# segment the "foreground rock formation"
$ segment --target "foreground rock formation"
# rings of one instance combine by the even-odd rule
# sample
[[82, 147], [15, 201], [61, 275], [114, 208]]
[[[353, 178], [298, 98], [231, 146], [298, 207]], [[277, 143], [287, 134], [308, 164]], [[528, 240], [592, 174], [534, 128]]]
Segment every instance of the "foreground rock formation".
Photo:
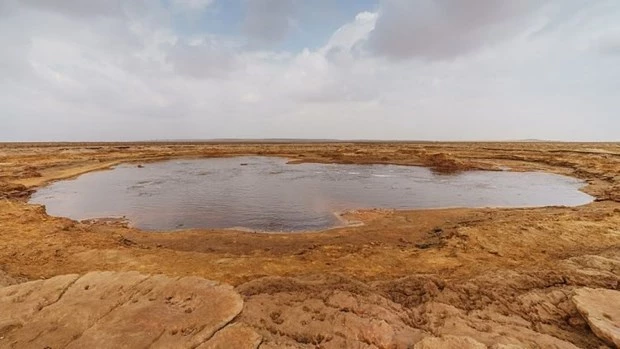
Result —
[[619, 302], [612, 295], [620, 292], [604, 289], [588, 292], [582, 286], [617, 289], [620, 284], [620, 259], [615, 256], [610, 257], [587, 256], [563, 261], [556, 271], [500, 271], [488, 272], [466, 281], [445, 281], [431, 275], [414, 275], [397, 280], [363, 283], [341, 275], [306, 276], [301, 278], [261, 278], [242, 285], [236, 288], [245, 298], [245, 307], [238, 320], [252, 327], [263, 336], [262, 348], [426, 348], [488, 348], [492, 349], [527, 348], [607, 348], [605, 339], [610, 346], [610, 322], [616, 321]]
[[584, 288], [576, 291], [573, 301], [579, 311], [587, 321], [590, 327], [597, 336], [610, 344], [620, 348], [620, 291], [609, 290], [605, 289], [592, 289]]
[[239, 325], [227, 326], [242, 311], [243, 301], [232, 288], [199, 278], [172, 278], [162, 275], [148, 276], [133, 272], [92, 272], [83, 276], [67, 275], [0, 288], [0, 348], [213, 348], [228, 348], [232, 342], [235, 348], [257, 348], [261, 339], [254, 331]]
[[[449, 349], [582, 348], [605, 348], [604, 343], [589, 336], [590, 330], [613, 347], [618, 347], [620, 336], [619, 315], [620, 291], [575, 287], [572, 292], [562, 288], [558, 274], [540, 275], [538, 280], [524, 274], [498, 275], [488, 274], [466, 283], [448, 284], [434, 277], [419, 275], [388, 282], [363, 283], [337, 274], [308, 276], [301, 278], [264, 277], [241, 285], [236, 289], [197, 277], [173, 278], [161, 275], [149, 276], [134, 272], [92, 272], [82, 276], [73, 274], [0, 287], [0, 348], [256, 348], [380, 348]], [[599, 259], [584, 262], [590, 266], [581, 270], [600, 281], [589, 281], [599, 286], [617, 283], [619, 279], [591, 266], [616, 261]], [[520, 286], [506, 288], [500, 281], [508, 276]], [[484, 297], [471, 297], [472, 291], [484, 284]]]

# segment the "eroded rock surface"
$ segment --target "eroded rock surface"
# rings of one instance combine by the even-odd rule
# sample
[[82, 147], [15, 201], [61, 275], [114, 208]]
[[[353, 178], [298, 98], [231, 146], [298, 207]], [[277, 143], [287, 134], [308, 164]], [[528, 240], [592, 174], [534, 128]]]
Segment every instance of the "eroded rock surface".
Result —
[[260, 337], [248, 327], [227, 326], [242, 310], [243, 300], [231, 287], [196, 277], [174, 278], [161, 275], [149, 276], [134, 272], [92, 272], [85, 275], [67, 275], [0, 288], [0, 348], [160, 348], [220, 348], [227, 338], [234, 338], [235, 348], [256, 348], [260, 343]]
[[453, 336], [446, 336], [444, 337], [427, 337], [425, 338], [414, 346], [414, 349], [487, 349], [487, 346], [469, 337]]
[[[401, 279], [363, 283], [341, 274], [309, 275], [295, 278], [269, 277], [254, 280], [238, 286], [237, 290], [245, 297], [245, 308], [238, 320], [255, 329], [264, 338], [260, 348], [464, 348], [512, 349], [521, 348], [605, 348], [604, 342], [593, 334], [572, 299], [574, 291], [584, 286], [612, 290], [618, 287], [620, 279], [617, 267], [618, 258], [613, 254], [608, 257], [586, 256], [568, 259], [558, 265], [558, 271], [529, 271], [509, 270], [488, 272], [467, 280], [447, 280], [431, 275], [414, 275]], [[607, 315], [613, 319], [617, 316], [608, 311]], [[620, 302], [613, 300], [607, 307]]]
[[583, 315], [592, 330], [597, 336], [610, 344], [615, 345], [616, 348], [620, 348], [620, 291], [604, 289], [597, 289], [583, 288], [575, 291], [575, 294], [572, 299], [580, 313]]
[[277, 277], [260, 279], [243, 285], [237, 289], [248, 299], [240, 320], [255, 328], [261, 334], [270, 338], [261, 348], [277, 348], [281, 347], [312, 348], [319, 346], [326, 348], [403, 348], [422, 339], [427, 333], [409, 325], [407, 312], [403, 307], [379, 295], [366, 285], [337, 275], [329, 275], [326, 279], [304, 280]]
[[16, 278], [9, 275], [1, 269], [0, 270], [0, 287], [3, 287], [8, 286], [27, 281], [27, 280], [20, 278]]
[[35, 191], [30, 189], [23, 185], [19, 184], [2, 182], [0, 180], [0, 199], [22, 199], [27, 197]]

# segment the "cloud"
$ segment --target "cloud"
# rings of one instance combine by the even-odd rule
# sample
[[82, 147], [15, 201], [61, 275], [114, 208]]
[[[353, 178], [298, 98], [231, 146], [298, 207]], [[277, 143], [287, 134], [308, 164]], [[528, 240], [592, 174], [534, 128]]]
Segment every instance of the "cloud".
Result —
[[329, 56], [336, 56], [340, 53], [350, 53], [358, 45], [367, 40], [369, 34], [374, 30], [378, 16], [378, 13], [366, 12], [358, 13], [353, 22], [345, 24], [334, 32], [327, 42], [327, 43], [320, 51]]
[[172, 64], [176, 73], [192, 78], [204, 78], [223, 77], [235, 67], [237, 63], [235, 55], [230, 51], [209, 38], [203, 38], [203, 39], [189, 43], [183, 40], [179, 40], [169, 50], [167, 54], [167, 61]]
[[598, 49], [601, 53], [615, 55], [620, 55], [620, 27], [618, 30], [604, 34], [601, 38], [597, 39], [595, 44]]
[[369, 48], [377, 54], [396, 59], [418, 58], [429, 59], [446, 59], [470, 52], [480, 47], [494, 43], [523, 29], [523, 25], [527, 24], [529, 14], [538, 9], [544, 4], [545, 0], [472, 0], [468, 1], [452, 0], [384, 0], [375, 28], [369, 38]]
[[118, 0], [92, 0], [88, 1], [76, 0], [20, 0], [20, 3], [36, 9], [55, 12], [72, 16], [81, 16], [90, 17], [116, 15], [122, 12], [122, 2]]
[[[93, 3], [93, 9], [67, 1], [0, 0], [0, 45], [8, 49], [0, 53], [0, 141], [51, 140], [124, 140], [245, 137], [254, 138], [284, 137], [396, 139], [450, 139], [454, 140], [538, 138], [572, 140], [619, 140], [620, 79], [615, 52], [620, 9], [616, 1], [582, 2], [567, 12], [564, 1], [550, 0], [545, 6], [527, 2], [422, 0], [385, 0], [380, 7], [351, 12], [339, 26], [320, 37], [310, 38], [314, 45], [306, 45], [307, 35], [323, 25], [322, 18], [300, 18], [300, 0], [283, 1], [243, 0], [246, 22], [241, 29], [228, 22], [240, 15], [223, 6], [209, 12], [210, 1], [167, 4], [159, 0], [120, 0]], [[275, 48], [280, 39], [299, 39], [299, 45]], [[179, 18], [196, 16], [196, 25], [178, 26]], [[213, 26], [204, 19], [219, 19], [229, 26]], [[324, 11], [332, 3], [321, 1]], [[292, 30], [293, 25], [311, 25]]]
[[243, 24], [243, 31], [248, 38], [251, 44], [256, 46], [269, 45], [280, 42], [286, 38], [289, 32], [294, 25], [294, 15], [297, 9], [295, 0], [244, 0], [245, 6], [245, 16]]
[[214, 3], [214, 0], [172, 0], [171, 2], [172, 6], [182, 10], [189, 11], [202, 11]]

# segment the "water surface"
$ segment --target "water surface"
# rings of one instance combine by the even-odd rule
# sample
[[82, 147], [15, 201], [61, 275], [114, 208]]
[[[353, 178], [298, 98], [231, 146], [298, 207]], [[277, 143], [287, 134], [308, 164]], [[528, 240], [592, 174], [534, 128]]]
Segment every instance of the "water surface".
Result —
[[531, 207], [556, 205], [575, 206], [592, 202], [592, 197], [578, 190], [584, 183], [570, 177], [541, 173], [532, 173], [474, 171], [453, 175], [438, 175], [423, 167], [385, 165], [311, 164], [288, 165], [284, 159], [264, 157], [238, 157], [213, 159], [177, 160], [147, 164], [142, 169], [134, 165], [120, 165], [111, 170], [85, 174], [76, 179], [57, 182], [41, 189], [32, 196], [31, 202], [46, 205], [48, 214], [80, 220], [90, 218], [113, 217], [126, 217], [133, 225], [146, 230], [167, 230], [183, 228], [221, 228], [244, 227], [260, 231], [298, 231], [323, 229], [340, 223], [334, 212], [362, 208], [390, 208], [401, 209], [459, 207]]

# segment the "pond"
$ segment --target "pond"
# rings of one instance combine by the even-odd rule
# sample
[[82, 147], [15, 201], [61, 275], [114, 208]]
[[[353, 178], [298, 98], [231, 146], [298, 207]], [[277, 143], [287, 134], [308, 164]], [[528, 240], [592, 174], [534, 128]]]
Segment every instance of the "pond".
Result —
[[126, 217], [133, 226], [150, 231], [195, 228], [230, 228], [241, 227], [258, 231], [301, 231], [325, 229], [341, 224], [336, 212], [353, 209], [374, 208], [412, 209], [458, 207], [532, 207], [558, 205], [575, 206], [591, 202], [594, 198], [578, 190], [584, 182], [569, 177], [535, 172], [510, 172], [474, 171], [451, 175], [439, 175], [424, 167], [385, 165], [315, 164], [287, 164], [285, 159], [268, 157], [237, 157], [212, 159], [176, 160], [147, 164], [142, 167], [127, 164], [118, 166], [110, 170], [85, 174], [75, 179], [56, 182], [37, 191], [31, 198], [32, 203], [45, 205], [50, 215], [67, 217], [78, 220], [108, 217]]

